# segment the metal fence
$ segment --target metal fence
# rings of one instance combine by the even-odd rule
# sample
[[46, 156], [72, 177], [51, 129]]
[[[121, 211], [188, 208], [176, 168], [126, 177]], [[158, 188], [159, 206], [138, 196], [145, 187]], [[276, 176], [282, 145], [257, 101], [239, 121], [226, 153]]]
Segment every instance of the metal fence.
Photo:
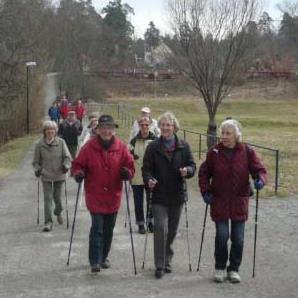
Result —
[[[95, 111], [101, 113], [101, 114], [106, 113], [111, 115], [120, 123], [122, 128], [130, 128], [135, 120], [135, 118], [130, 112], [133, 107], [129, 105], [120, 103], [116, 104], [94, 103], [88, 103], [88, 109], [89, 113]], [[269, 147], [257, 144], [246, 142], [245, 143], [255, 148], [259, 154], [262, 150], [262, 158], [264, 156], [265, 164], [271, 166], [267, 166], [269, 174], [269, 185], [272, 185], [275, 194], [277, 194], [279, 185], [279, 158], [280, 154], [279, 149]], [[181, 128], [179, 132], [180, 137], [188, 141], [192, 149], [193, 154], [196, 160], [199, 164], [205, 156], [208, 150], [207, 145], [207, 140], [208, 136], [207, 134]], [[220, 140], [217, 136], [217, 142]]]

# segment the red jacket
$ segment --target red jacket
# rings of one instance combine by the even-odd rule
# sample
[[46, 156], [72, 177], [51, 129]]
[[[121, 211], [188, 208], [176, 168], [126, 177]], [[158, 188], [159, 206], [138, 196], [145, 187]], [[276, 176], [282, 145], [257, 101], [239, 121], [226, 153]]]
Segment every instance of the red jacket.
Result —
[[93, 213], [109, 214], [117, 212], [120, 207], [121, 196], [122, 192], [122, 181], [120, 175], [120, 171], [121, 167], [128, 167], [131, 180], [135, 172], [133, 159], [126, 146], [120, 139], [116, 137], [114, 142], [107, 151], [104, 150], [97, 137], [91, 139], [81, 149], [78, 156], [72, 163], [72, 172], [74, 176], [81, 171], [85, 173], [85, 190], [86, 204], [89, 211]]
[[75, 112], [78, 119], [82, 119], [85, 116], [86, 110], [84, 106], [85, 105], [80, 104], [82, 105], [76, 105], [74, 109]]
[[236, 145], [234, 154], [230, 160], [224, 153], [224, 146], [220, 143], [211, 149], [208, 153], [206, 159], [202, 164], [199, 171], [199, 186], [202, 194], [208, 191], [212, 193], [213, 197], [211, 208], [211, 216], [213, 221], [217, 221], [229, 219], [240, 221], [247, 220], [248, 216], [248, 202], [250, 194], [249, 175], [250, 173], [253, 179], [258, 177], [263, 180], [264, 184], [266, 181], [266, 170], [260, 161], [255, 152], [252, 148], [244, 144], [240, 143]]

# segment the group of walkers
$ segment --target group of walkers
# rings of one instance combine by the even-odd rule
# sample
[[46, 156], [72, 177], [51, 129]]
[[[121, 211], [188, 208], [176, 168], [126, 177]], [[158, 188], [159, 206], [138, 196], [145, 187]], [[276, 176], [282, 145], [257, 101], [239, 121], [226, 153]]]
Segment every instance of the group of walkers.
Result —
[[[111, 247], [114, 229], [122, 195], [122, 184], [131, 183], [134, 197], [136, 223], [140, 234], [153, 233], [155, 277], [159, 279], [166, 273], [172, 273], [173, 243], [176, 236], [183, 207], [187, 200], [186, 180], [194, 176], [196, 171], [196, 165], [189, 144], [178, 137], [179, 121], [170, 111], [162, 114], [157, 121], [151, 117], [149, 107], [142, 107], [141, 116], [133, 125], [127, 145], [116, 136], [116, 130], [118, 126], [110, 115], [102, 115], [98, 118], [95, 114], [90, 115], [88, 125], [82, 133], [84, 141], [77, 155], [72, 148], [73, 143], [66, 143], [68, 124], [74, 129], [73, 113], [68, 113], [66, 126], [58, 130], [56, 122], [46, 120], [43, 126], [43, 135], [36, 145], [33, 164], [36, 176], [42, 178], [44, 193], [45, 231], [52, 230], [52, 201], [56, 202], [54, 212], [59, 224], [63, 224], [61, 197], [61, 188], [67, 172], [71, 169], [71, 174], [80, 187], [84, 180], [86, 205], [91, 217], [91, 226], [89, 236], [89, 261], [92, 273], [111, 267], [108, 257]], [[205, 160], [199, 168], [199, 186], [204, 202], [210, 207], [212, 219], [215, 223], [215, 264], [214, 281], [222, 282], [227, 278], [232, 282], [240, 282], [239, 268], [241, 263], [244, 243], [244, 234], [245, 222], [248, 217], [248, 204], [252, 189], [249, 180], [250, 174], [254, 181], [254, 187], [259, 191], [266, 183], [266, 170], [254, 150], [241, 141], [242, 131], [240, 123], [233, 119], [227, 119], [220, 126], [221, 142], [210, 149]], [[144, 193], [147, 201], [146, 216], [144, 212]], [[228, 249], [229, 237], [231, 241], [230, 253]]]

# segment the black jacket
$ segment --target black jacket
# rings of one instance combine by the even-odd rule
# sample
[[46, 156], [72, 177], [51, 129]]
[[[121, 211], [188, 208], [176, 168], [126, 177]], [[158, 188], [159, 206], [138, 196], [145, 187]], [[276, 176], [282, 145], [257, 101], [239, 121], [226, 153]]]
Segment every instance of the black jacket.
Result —
[[190, 178], [194, 176], [196, 170], [196, 166], [189, 146], [187, 142], [180, 140], [175, 135], [176, 141], [176, 147], [172, 157], [168, 157], [163, 148], [162, 139], [160, 138], [150, 143], [146, 149], [143, 161], [142, 174], [145, 185], [148, 185], [149, 178], [154, 178], [158, 181], [153, 191], [152, 198], [152, 204], [159, 204], [167, 206], [177, 206], [184, 203], [183, 179], [181, 176], [179, 169], [187, 166], [187, 171], [188, 173], [186, 178]]
[[63, 138], [68, 146], [71, 145], [78, 145], [78, 136], [81, 134], [82, 130], [82, 126], [78, 120], [75, 121], [72, 125], [66, 120], [64, 120], [60, 125], [59, 127], [58, 134], [61, 138]]

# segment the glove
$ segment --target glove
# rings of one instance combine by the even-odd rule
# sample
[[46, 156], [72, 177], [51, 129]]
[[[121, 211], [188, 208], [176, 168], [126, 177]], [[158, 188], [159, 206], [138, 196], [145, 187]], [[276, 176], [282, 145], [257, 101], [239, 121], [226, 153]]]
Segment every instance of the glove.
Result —
[[41, 175], [41, 170], [36, 170], [35, 173], [35, 175], [38, 179]]
[[139, 156], [137, 154], [133, 154], [133, 156], [134, 160], [138, 160], [139, 158]]
[[205, 192], [203, 195], [203, 199], [206, 204], [212, 204], [213, 195], [209, 192]]
[[120, 175], [121, 179], [125, 181], [129, 180], [129, 171], [126, 167], [122, 167], [120, 170]]
[[81, 183], [83, 180], [85, 176], [83, 172], [79, 172], [75, 174], [74, 177], [74, 178], [77, 183]]
[[62, 170], [63, 174], [66, 174], [68, 172], [68, 168], [67, 168], [64, 166], [62, 166]]
[[256, 180], [255, 178], [254, 185], [256, 190], [261, 190], [264, 186], [264, 181], [263, 183], [262, 179], [257, 178]]

